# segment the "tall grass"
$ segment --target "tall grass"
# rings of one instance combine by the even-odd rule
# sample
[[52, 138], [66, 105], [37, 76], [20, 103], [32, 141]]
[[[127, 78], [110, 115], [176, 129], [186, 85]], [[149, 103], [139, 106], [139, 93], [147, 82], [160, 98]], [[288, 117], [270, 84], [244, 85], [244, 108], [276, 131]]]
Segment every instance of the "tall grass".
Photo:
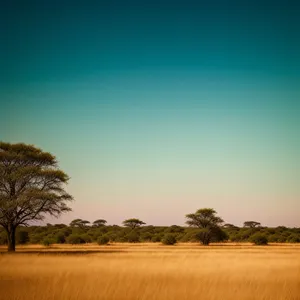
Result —
[[[224, 300], [241, 299], [268, 299], [272, 300], [287, 299], [295, 300], [300, 299], [300, 246], [270, 246], [264, 247], [242, 246], [220, 246], [202, 247], [194, 245], [164, 246], [144, 245], [125, 245], [101, 246], [53, 247], [45, 251], [86, 251], [100, 249], [107, 252], [84, 255], [68, 252], [53, 255], [21, 253], [13, 255], [0, 254], [0, 299], [29, 300], [106, 299], [118, 299], [122, 300], [143, 299], [159, 300], [190, 299], [220, 299]], [[22, 247], [23, 251], [36, 251], [47, 248]], [[115, 249], [123, 252], [110, 253]]]

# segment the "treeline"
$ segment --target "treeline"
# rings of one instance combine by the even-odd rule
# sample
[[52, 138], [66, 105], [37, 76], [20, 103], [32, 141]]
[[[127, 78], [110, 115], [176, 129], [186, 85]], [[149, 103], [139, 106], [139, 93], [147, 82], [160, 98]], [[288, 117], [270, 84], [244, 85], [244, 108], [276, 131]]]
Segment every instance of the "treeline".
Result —
[[27, 243], [49, 245], [55, 243], [64, 243], [75, 244], [95, 242], [102, 244], [113, 242], [160, 242], [170, 245], [180, 242], [199, 242], [204, 245], [208, 245], [212, 242], [222, 242], [226, 241], [239, 242], [251, 242], [262, 245], [271, 242], [283, 243], [288, 242], [300, 242], [300, 229], [283, 227], [271, 228], [262, 227], [260, 223], [252, 221], [245, 222], [243, 229], [230, 224], [225, 224], [222, 218], [218, 216], [215, 210], [211, 208], [203, 208], [185, 216], [188, 227], [183, 227], [174, 225], [169, 227], [150, 226], [138, 219], [128, 219], [123, 222], [123, 226], [107, 226], [106, 220], [102, 219], [95, 220], [92, 224], [88, 220], [75, 219], [68, 225], [61, 224], [42, 226], [27, 226], [35, 221], [42, 221], [48, 215], [58, 218], [61, 214], [71, 210], [69, 204], [74, 198], [64, 190], [64, 186], [69, 180], [67, 174], [60, 170], [55, 156], [32, 145], [27, 145], [23, 143], [12, 144], [0, 142], [0, 244], [7, 244], [8, 251], [14, 252], [16, 243], [23, 244]]
[[[61, 244], [73, 244], [94, 243], [105, 244], [115, 242], [127, 242], [131, 243], [146, 242], [160, 242], [166, 244], [174, 244], [177, 242], [203, 242], [199, 237], [200, 227], [186, 227], [174, 225], [170, 226], [159, 226], [145, 225], [145, 223], [137, 219], [130, 219], [123, 222], [124, 226], [112, 225], [106, 225], [106, 221], [102, 219], [96, 221], [92, 223], [80, 219], [76, 219], [69, 224], [71, 225], [60, 224], [41, 226], [18, 227], [16, 234], [16, 240], [17, 244], [42, 244], [46, 246], [56, 243]], [[282, 226], [274, 228], [263, 227], [257, 222], [244, 222], [244, 227], [239, 227], [229, 224], [220, 226], [222, 234], [216, 235], [212, 235], [210, 242], [226, 241], [231, 242], [253, 242], [258, 244], [275, 243], [300, 243], [300, 228], [289, 228]], [[7, 238], [6, 233], [3, 229], [0, 233], [0, 244], [7, 244]]]

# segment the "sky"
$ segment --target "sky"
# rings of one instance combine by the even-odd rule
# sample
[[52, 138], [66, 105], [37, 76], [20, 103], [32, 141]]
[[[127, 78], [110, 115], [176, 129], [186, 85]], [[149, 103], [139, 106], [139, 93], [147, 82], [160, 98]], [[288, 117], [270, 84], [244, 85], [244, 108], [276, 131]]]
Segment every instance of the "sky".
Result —
[[136, 217], [151, 225], [184, 225], [186, 214], [205, 207], [213, 207], [226, 222], [239, 225], [248, 220], [258, 221], [267, 226], [300, 226], [300, 17], [300, 3], [296, 1], [229, 1], [223, 0], [201, 1], [17, 1], [2, 3], [1, 13], [0, 78], [0, 140], [13, 143], [22, 142], [35, 145], [54, 154], [59, 161], [59, 165], [71, 178], [66, 190], [76, 198], [70, 207], [74, 210], [51, 223], [68, 223], [76, 217], [92, 221], [102, 217], [110, 224], [120, 224], [125, 218]]

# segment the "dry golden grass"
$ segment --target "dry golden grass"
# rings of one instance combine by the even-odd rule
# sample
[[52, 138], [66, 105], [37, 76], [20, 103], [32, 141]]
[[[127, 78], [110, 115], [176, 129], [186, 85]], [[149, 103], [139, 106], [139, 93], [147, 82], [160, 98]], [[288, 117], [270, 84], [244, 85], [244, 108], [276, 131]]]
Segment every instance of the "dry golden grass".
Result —
[[[290, 245], [259, 247], [248, 245], [215, 245], [208, 247], [185, 244], [174, 246], [165, 246], [149, 244], [130, 245], [117, 244], [110, 246], [99, 246], [95, 245], [79, 246], [55, 246], [48, 249], [41, 246], [30, 246], [19, 248], [17, 254], [0, 254], [0, 299], [7, 300], [25, 300], [30, 299], [34, 300], [103, 299], [142, 299], [174, 300], [179, 299], [220, 299], [224, 300], [241, 299], [268, 299], [272, 300], [285, 299], [300, 299], [300, 246]], [[91, 252], [99, 250], [103, 252]]]

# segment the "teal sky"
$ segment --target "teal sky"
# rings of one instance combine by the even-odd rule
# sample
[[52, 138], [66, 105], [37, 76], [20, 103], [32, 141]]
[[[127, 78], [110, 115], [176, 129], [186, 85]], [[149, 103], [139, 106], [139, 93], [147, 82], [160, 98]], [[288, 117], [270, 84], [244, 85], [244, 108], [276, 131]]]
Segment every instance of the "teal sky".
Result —
[[81, 1], [14, 1], [3, 5], [0, 54], [0, 139], [9, 142], [23, 142], [33, 144], [56, 155], [60, 166], [71, 178], [68, 190], [76, 200], [72, 205], [74, 211], [53, 222], [67, 222], [78, 217], [92, 221], [98, 218], [106, 218], [109, 224], [120, 224], [125, 218], [137, 217], [149, 224], [158, 225], [184, 224], [184, 215], [203, 207], [213, 207], [228, 222], [240, 225], [246, 220], [255, 220], [270, 226], [300, 226], [300, 17], [300, 5], [298, 1]]

